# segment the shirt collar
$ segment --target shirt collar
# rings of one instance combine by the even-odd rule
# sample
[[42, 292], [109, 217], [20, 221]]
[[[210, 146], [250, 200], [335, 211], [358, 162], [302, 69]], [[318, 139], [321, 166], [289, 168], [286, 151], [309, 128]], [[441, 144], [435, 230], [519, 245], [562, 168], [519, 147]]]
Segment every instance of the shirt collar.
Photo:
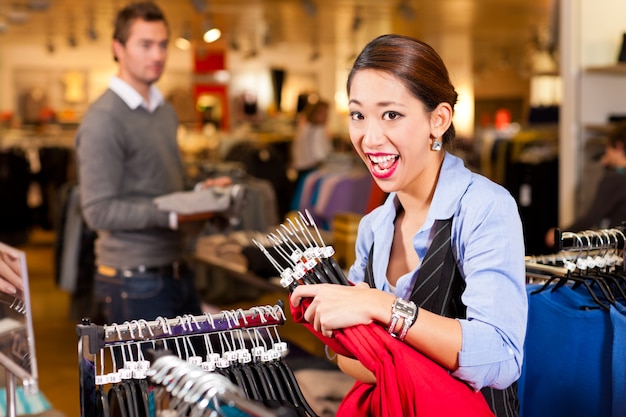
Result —
[[150, 87], [149, 94], [149, 103], [145, 101], [143, 97], [129, 84], [117, 76], [113, 76], [109, 83], [109, 88], [121, 98], [130, 108], [134, 110], [140, 107], [142, 107], [150, 112], [154, 112], [156, 108], [163, 104], [164, 100], [163, 95], [157, 87], [153, 85]]
[[[423, 227], [431, 227], [435, 220], [440, 219], [448, 219], [454, 216], [457, 210], [462, 196], [470, 185], [472, 173], [464, 165], [463, 160], [446, 152], [427, 218]], [[395, 192], [392, 192], [388, 197], [384, 203], [385, 209], [381, 210], [372, 224], [374, 229], [389, 227], [395, 219], [398, 208], [400, 203]]]
[[464, 165], [463, 160], [451, 154], [446, 153], [440, 172], [439, 177], [429, 212], [428, 217], [434, 221], [436, 219], [449, 219], [455, 214], [462, 196], [465, 193], [471, 182], [472, 173]]

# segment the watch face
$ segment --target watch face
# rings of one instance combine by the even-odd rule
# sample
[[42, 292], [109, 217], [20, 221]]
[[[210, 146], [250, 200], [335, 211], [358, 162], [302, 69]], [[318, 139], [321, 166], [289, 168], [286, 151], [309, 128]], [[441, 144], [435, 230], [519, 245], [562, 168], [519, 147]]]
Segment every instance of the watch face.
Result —
[[410, 303], [400, 299], [396, 299], [396, 300], [392, 309], [404, 318], [413, 317], [414, 313], [415, 313], [416, 307], [413, 303]]

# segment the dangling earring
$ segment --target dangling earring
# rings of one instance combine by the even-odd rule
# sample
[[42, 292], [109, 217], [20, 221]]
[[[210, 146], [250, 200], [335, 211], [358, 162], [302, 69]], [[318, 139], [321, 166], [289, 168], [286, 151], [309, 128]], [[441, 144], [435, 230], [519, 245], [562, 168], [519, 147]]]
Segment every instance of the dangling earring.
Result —
[[432, 144], [431, 149], [434, 151], [440, 151], [442, 148], [442, 143], [439, 139], [438, 141], [439, 138], [435, 138]]

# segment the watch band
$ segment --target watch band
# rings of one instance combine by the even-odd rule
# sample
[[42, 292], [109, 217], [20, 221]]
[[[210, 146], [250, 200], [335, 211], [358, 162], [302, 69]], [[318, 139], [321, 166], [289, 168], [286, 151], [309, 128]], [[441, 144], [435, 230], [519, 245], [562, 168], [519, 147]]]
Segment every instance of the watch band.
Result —
[[[397, 296], [392, 306], [392, 313], [391, 320], [389, 324], [388, 331], [391, 336], [396, 337], [400, 340], [404, 340], [409, 329], [417, 318], [418, 308], [412, 301], [406, 301], [398, 297]], [[403, 325], [401, 331], [397, 336], [394, 332], [395, 326], [400, 318], [403, 318]]]

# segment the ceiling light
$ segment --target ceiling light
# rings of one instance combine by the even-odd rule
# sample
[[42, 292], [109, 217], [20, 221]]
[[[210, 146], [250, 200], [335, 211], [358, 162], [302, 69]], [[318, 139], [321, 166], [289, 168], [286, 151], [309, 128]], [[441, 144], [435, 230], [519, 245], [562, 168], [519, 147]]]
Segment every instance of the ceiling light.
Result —
[[205, 11], [207, 6], [204, 0], [190, 0], [191, 3], [196, 12], [201, 14], [202, 13]]
[[203, 40], [207, 43], [211, 43], [217, 41], [221, 36], [221, 30], [217, 28], [213, 27], [205, 32], [203, 36]]
[[359, 6], [355, 6], [353, 19], [351, 27], [352, 32], [355, 33], [359, 30], [362, 24], [363, 20], [361, 14], [361, 9]]
[[175, 42], [175, 46], [180, 49], [185, 51], [190, 49], [191, 47], [191, 43], [189, 39], [184, 35], [179, 36], [181, 37], [176, 38]]
[[202, 27], [203, 33], [203, 40], [207, 43], [211, 43], [217, 41], [221, 36], [221, 30], [216, 27], [211, 16], [207, 14], [204, 18]]
[[397, 7], [397, 11], [402, 18], [407, 21], [411, 21], [415, 19], [416, 13], [414, 7], [410, 4], [408, 0], [402, 0], [398, 3]]
[[71, 32], [68, 36], [67, 40], [68, 44], [69, 47], [74, 48], [78, 46], [78, 41], [76, 35], [72, 33]]
[[310, 17], [314, 17], [317, 13], [317, 6], [313, 0], [302, 0], [302, 6], [306, 15]]
[[239, 43], [235, 37], [236, 36], [231, 36], [229, 41], [229, 45], [230, 49], [234, 51], [238, 51], [240, 50], [240, 46]]
[[183, 29], [181, 35], [175, 39], [175, 46], [180, 49], [185, 51], [190, 49], [191, 47], [191, 37], [190, 33], [189, 26], [188, 24], [185, 24]]
[[27, 6], [29, 10], [38, 11], [45, 11], [49, 9], [50, 5], [50, 0], [30, 0], [27, 2]]
[[87, 28], [86, 32], [88, 39], [94, 41], [98, 39], [98, 34], [93, 25], [91, 25]]
[[28, 14], [26, 11], [22, 11], [15, 8], [6, 13], [7, 18], [11, 23], [16, 24], [24, 24], [28, 19]]

